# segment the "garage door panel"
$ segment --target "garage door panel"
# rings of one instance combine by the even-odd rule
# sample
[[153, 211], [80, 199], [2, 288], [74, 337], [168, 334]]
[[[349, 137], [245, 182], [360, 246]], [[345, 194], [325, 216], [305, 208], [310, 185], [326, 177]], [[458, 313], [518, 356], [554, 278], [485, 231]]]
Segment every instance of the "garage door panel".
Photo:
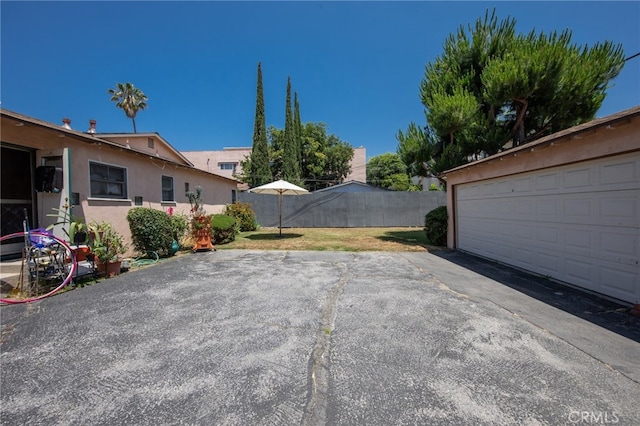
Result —
[[560, 214], [561, 210], [561, 199], [554, 199], [544, 198], [536, 201], [536, 215], [541, 221], [548, 222], [556, 222], [560, 220], [561, 216]]
[[601, 247], [602, 255], [610, 255], [614, 261], [630, 264], [632, 265], [637, 263], [640, 258], [639, 238], [632, 234], [625, 234], [618, 232], [601, 232]]
[[610, 195], [603, 195], [599, 201], [599, 206], [602, 219], [611, 226], [617, 226], [640, 227], [640, 190], [635, 191], [626, 191]]
[[565, 259], [565, 273], [572, 283], [583, 286], [591, 290], [595, 290], [595, 286], [592, 282], [593, 272], [593, 265], [586, 261], [570, 257]]
[[513, 192], [513, 185], [511, 182], [507, 181], [502, 181], [504, 182], [499, 182], [496, 184], [496, 188], [495, 192], [498, 196], [499, 195], [509, 194]]
[[532, 191], [535, 185], [535, 177], [526, 177], [515, 180], [514, 191], [519, 194], [528, 193]]
[[603, 164], [600, 169], [600, 184], [606, 184], [633, 183], [638, 180], [639, 176], [637, 162], [629, 160], [630, 161], [611, 162], [607, 164]]
[[593, 233], [591, 230], [584, 228], [586, 229], [566, 229], [564, 233], [564, 237], [565, 245], [570, 249], [576, 249], [576, 251], [591, 251], [594, 249], [593, 240]]
[[536, 190], [539, 191], [552, 190], [558, 188], [560, 185], [559, 181], [560, 175], [557, 173], [547, 173], [539, 176], [536, 176], [535, 185]]
[[558, 257], [547, 253], [538, 253], [538, 263], [540, 270], [541, 275], [556, 276], [560, 273], [560, 263]]
[[542, 244], [546, 244], [550, 247], [554, 247], [557, 246], [561, 233], [561, 229], [556, 226], [538, 226], [537, 229], [536, 235], [538, 242]]
[[527, 173], [516, 176], [488, 180], [478, 183], [456, 186], [456, 243], [458, 248], [614, 297], [634, 303], [640, 300], [640, 153], [636, 152], [614, 157]]
[[583, 168], [565, 172], [564, 177], [564, 187], [573, 189], [579, 188], [592, 187], [593, 183], [593, 170], [590, 168]]
[[580, 196], [569, 196], [564, 200], [563, 211], [563, 222], [568, 223], [591, 223], [594, 219], [593, 200]]
[[532, 219], [535, 217], [534, 200], [521, 199], [512, 201], [515, 203], [514, 209], [516, 215], [521, 218]]
[[514, 228], [514, 232], [511, 234], [513, 235], [515, 239], [523, 240], [524, 244], [525, 243], [533, 239], [533, 234], [534, 228], [531, 226], [518, 226]]
[[517, 262], [518, 266], [523, 268], [530, 269], [534, 262], [533, 262], [536, 255], [535, 251], [530, 249], [526, 246], [515, 245], [512, 248], [513, 255]]
[[629, 297], [633, 297], [634, 293], [634, 289], [638, 284], [638, 278], [634, 271], [626, 271], [619, 268], [603, 267], [601, 271], [602, 292], [615, 293], [619, 295], [618, 297], [623, 299]]

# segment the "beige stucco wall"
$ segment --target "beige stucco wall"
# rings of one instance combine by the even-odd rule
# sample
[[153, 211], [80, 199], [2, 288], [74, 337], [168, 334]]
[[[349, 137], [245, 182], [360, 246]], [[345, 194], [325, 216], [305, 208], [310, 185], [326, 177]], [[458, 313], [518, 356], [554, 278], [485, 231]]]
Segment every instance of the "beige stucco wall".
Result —
[[616, 114], [609, 119], [600, 119], [559, 133], [458, 168], [445, 173], [447, 184], [448, 234], [447, 243], [449, 248], [455, 248], [456, 235], [455, 222], [455, 193], [457, 185], [533, 171], [640, 150], [640, 106], [620, 115]]

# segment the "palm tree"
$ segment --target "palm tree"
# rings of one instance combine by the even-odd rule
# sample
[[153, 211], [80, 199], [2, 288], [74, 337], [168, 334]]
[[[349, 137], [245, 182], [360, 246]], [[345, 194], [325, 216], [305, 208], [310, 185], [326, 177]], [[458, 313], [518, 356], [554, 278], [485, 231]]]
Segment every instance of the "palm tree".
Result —
[[147, 108], [147, 97], [139, 88], [135, 88], [133, 84], [128, 82], [126, 83], [117, 83], [116, 88], [108, 89], [108, 92], [111, 96], [111, 101], [116, 102], [116, 106], [123, 109], [127, 117], [131, 118], [133, 123], [134, 133], [137, 133], [135, 121], [135, 117], [138, 111]]

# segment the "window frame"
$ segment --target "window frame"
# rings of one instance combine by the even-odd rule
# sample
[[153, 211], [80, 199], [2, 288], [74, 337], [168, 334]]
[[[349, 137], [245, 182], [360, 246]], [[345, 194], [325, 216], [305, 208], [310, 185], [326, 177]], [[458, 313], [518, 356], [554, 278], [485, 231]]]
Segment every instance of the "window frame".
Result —
[[[89, 188], [90, 198], [99, 199], [128, 200], [128, 171], [127, 167], [97, 161], [89, 160]], [[109, 179], [109, 175], [106, 179], [93, 178], [93, 166], [103, 167], [107, 167], [107, 176], [112, 169], [122, 171], [124, 179], [121, 181]], [[107, 193], [98, 193], [96, 186], [98, 184], [105, 184], [120, 185], [122, 188], [122, 195], [120, 196]]]
[[[175, 180], [173, 176], [163, 175], [161, 175], [161, 201], [162, 203], [166, 203], [175, 202]], [[170, 191], [171, 199], [165, 199], [165, 191], [167, 191], [165, 188], [165, 179], [170, 179], [171, 185]]]
[[220, 170], [227, 171], [234, 171], [235, 173], [237, 163], [233, 162], [220, 162], [219, 164], [218, 162], [219, 168]]

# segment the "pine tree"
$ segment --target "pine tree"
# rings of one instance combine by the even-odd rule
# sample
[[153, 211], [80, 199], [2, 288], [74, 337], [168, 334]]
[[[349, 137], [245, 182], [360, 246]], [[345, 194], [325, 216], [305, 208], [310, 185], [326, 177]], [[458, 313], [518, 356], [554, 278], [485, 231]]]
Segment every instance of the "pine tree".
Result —
[[283, 164], [283, 179], [295, 184], [298, 184], [300, 180], [300, 175], [298, 165], [298, 154], [297, 154], [294, 124], [292, 116], [291, 101], [291, 88], [290, 77], [288, 77], [287, 86], [285, 118]]
[[254, 127], [252, 151], [250, 161], [249, 185], [252, 187], [258, 186], [270, 182], [272, 178], [269, 162], [266, 125], [264, 104], [261, 62], [258, 63], [256, 106]]
[[434, 174], [459, 165], [487, 154], [491, 155], [510, 146], [522, 145], [547, 135], [593, 119], [604, 99], [611, 80], [617, 76], [624, 65], [624, 53], [621, 45], [606, 41], [590, 47], [573, 44], [571, 30], [546, 34], [542, 32], [516, 33], [516, 19], [508, 18], [500, 21], [494, 11], [467, 28], [462, 26], [445, 40], [443, 54], [427, 65], [420, 89], [421, 100], [426, 109], [427, 128], [423, 142], [431, 144], [433, 163], [430, 167]]

